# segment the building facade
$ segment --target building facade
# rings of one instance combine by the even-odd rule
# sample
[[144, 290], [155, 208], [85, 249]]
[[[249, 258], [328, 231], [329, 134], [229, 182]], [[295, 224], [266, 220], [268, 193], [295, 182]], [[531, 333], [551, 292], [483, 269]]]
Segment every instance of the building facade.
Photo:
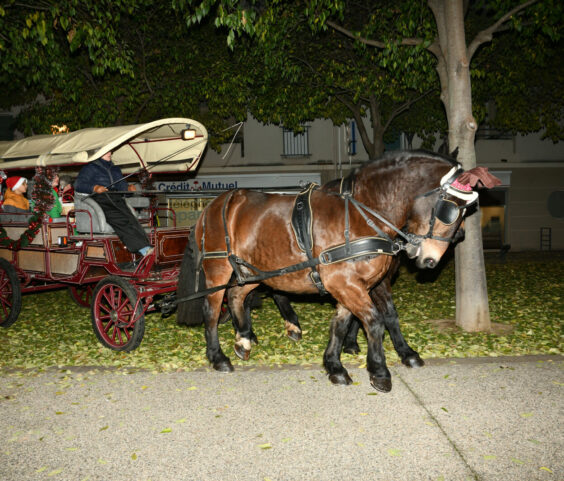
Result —
[[[564, 250], [564, 142], [555, 143], [550, 140], [542, 140], [540, 134], [510, 135], [482, 129], [477, 135], [476, 146], [477, 164], [487, 167], [502, 180], [502, 185], [490, 191], [483, 191], [480, 196], [484, 249], [500, 249], [505, 245], [513, 251], [536, 250]], [[261, 124], [250, 116], [236, 135], [239, 142], [225, 145], [219, 153], [208, 148], [197, 175], [216, 176], [246, 176], [258, 173], [318, 174], [322, 182], [341, 177], [369, 159], [359, 139], [358, 130], [354, 122], [341, 126], [334, 126], [329, 120], [317, 120], [306, 125], [303, 132], [295, 134], [278, 126]], [[406, 148], [405, 138], [401, 136], [392, 148]], [[411, 145], [416, 148], [422, 143], [415, 137]]]

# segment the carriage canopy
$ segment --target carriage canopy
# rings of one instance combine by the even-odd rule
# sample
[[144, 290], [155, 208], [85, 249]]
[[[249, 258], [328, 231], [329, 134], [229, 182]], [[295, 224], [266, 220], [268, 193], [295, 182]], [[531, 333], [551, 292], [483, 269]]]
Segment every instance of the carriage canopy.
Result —
[[0, 169], [25, 169], [40, 166], [55, 166], [62, 167], [85, 164], [112, 150], [112, 161], [126, 173], [134, 172], [145, 166], [153, 172], [186, 172], [196, 169], [207, 143], [208, 135], [206, 128], [199, 122], [186, 118], [167, 118], [143, 124], [100, 128], [88, 128], [64, 134], [54, 135], [37, 135], [14, 141], [0, 142]]

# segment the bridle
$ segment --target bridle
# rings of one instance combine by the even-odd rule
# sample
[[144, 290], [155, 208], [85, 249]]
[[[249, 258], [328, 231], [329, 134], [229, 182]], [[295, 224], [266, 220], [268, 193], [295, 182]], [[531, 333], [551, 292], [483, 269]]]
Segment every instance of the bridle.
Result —
[[[397, 253], [410, 247], [418, 247], [423, 240], [430, 239], [451, 243], [456, 242], [455, 236], [445, 237], [433, 235], [433, 231], [437, 219], [445, 225], [452, 225], [465, 215], [468, 208], [476, 203], [478, 199], [478, 193], [473, 191], [463, 191], [453, 187], [453, 183], [464, 170], [458, 163], [450, 169], [441, 179], [439, 187], [419, 195], [414, 199], [430, 196], [438, 192], [439, 196], [432, 210], [427, 233], [423, 235], [407, 232], [398, 228], [382, 216], [352, 197], [352, 189], [342, 190], [339, 195], [345, 200], [345, 241], [348, 242], [349, 209], [348, 203], [352, 204], [365, 220], [368, 225], [382, 237], [390, 242], [393, 252]], [[404, 240], [392, 239], [369, 218], [367, 213], [376, 218], [397, 233]], [[464, 205], [460, 206], [455, 202], [446, 197], [453, 196], [465, 201]]]

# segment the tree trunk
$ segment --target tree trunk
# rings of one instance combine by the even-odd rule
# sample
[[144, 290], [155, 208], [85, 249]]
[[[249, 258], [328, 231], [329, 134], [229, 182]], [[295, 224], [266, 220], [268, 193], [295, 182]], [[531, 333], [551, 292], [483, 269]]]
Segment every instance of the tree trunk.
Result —
[[[472, 113], [471, 88], [469, 62], [465, 38], [463, 6], [463, 0], [429, 0], [429, 4], [436, 18], [439, 35], [439, 47], [443, 57], [443, 63], [440, 58], [436, 68], [444, 68], [438, 73], [442, 84], [446, 81], [448, 86], [442, 85], [442, 98], [446, 109], [449, 129], [449, 146], [453, 151], [457, 146], [459, 150], [458, 160], [466, 170], [476, 166], [474, 141], [477, 125]], [[479, 331], [490, 330], [491, 326], [488, 301], [481, 231], [480, 214], [479, 210], [465, 220], [466, 239], [456, 247], [455, 263], [456, 267], [456, 324], [467, 331]]]

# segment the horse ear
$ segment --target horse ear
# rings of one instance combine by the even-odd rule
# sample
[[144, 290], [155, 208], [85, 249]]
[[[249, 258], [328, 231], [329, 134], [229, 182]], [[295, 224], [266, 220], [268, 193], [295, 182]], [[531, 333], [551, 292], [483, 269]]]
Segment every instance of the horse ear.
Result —
[[[487, 167], [475, 167], [461, 174], [457, 179], [458, 182], [463, 185], [468, 184], [473, 187], [477, 186], [478, 187], [492, 188], [502, 184], [501, 180], [489, 172]], [[483, 184], [480, 186], [479, 184]]]
[[457, 146], [454, 151], [450, 153], [450, 157], [451, 157], [456, 160], [459, 152], [459, 147]]

